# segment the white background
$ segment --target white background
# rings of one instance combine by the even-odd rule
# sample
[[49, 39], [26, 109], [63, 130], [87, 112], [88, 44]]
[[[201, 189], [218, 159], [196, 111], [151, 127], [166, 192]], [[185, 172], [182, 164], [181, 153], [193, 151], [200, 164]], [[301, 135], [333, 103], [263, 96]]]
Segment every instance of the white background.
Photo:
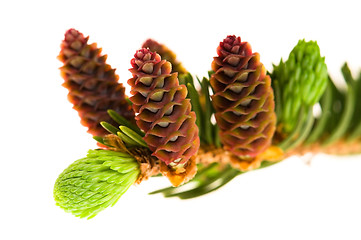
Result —
[[286, 58], [298, 39], [317, 40], [328, 65], [330, 75], [342, 82], [339, 71], [344, 61], [348, 61], [355, 75], [361, 67], [361, 15], [357, 1], [258, 1], [131, 1], [72, 1], [1, 1], [0, 6], [0, 110], [1, 155], [0, 176], [0, 239], [207, 239], [361, 239], [361, 207], [360, 182], [361, 156], [345, 157], [320, 156], [314, 157], [310, 166], [304, 164], [310, 157], [289, 159], [273, 167], [248, 173], [239, 177], [217, 192], [192, 200], [165, 199], [161, 195], [149, 196], [147, 192], [169, 185], [166, 179], [152, 179], [130, 189], [115, 206], [104, 211], [92, 220], [78, 219], [55, 206], [52, 194], [53, 185], [57, 177], [69, 164], [85, 155], [88, 149], [96, 148], [95, 143], [80, 124], [78, 116], [66, 98], [67, 90], [61, 87], [62, 81], [58, 69], [62, 64], [56, 59], [66, 30], [73, 27], [90, 36], [90, 42], [97, 42], [124, 83], [129, 77], [130, 60], [145, 39], [151, 37], [165, 44], [177, 53], [179, 58], [191, 73], [205, 77], [218, 45], [228, 34], [235, 34], [252, 45], [253, 50], [261, 54], [261, 60], [269, 70], [282, 57]]

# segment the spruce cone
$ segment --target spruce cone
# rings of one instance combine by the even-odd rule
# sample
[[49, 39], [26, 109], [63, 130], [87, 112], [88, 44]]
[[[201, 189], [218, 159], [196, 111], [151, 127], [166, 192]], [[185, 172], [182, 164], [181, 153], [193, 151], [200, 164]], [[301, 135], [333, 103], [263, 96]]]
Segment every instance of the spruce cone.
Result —
[[265, 151], [270, 145], [275, 130], [276, 118], [274, 110], [274, 97], [270, 78], [266, 73], [266, 69], [260, 61], [260, 57], [258, 53], [252, 53], [251, 46], [246, 42], [241, 42], [240, 37], [228, 36], [217, 48], [218, 57], [215, 57], [212, 63], [212, 68], [215, 73], [211, 76], [210, 83], [215, 92], [212, 98], [213, 105], [216, 111], [215, 117], [220, 129], [220, 137], [225, 149], [231, 152], [235, 155], [243, 159], [250, 159]]
[[58, 59], [65, 64], [61, 68], [61, 74], [65, 81], [62, 85], [69, 90], [68, 99], [74, 105], [74, 109], [78, 111], [82, 125], [88, 127], [88, 132], [93, 135], [98, 136], [103, 136], [108, 133], [100, 124], [101, 120], [111, 123], [115, 123], [107, 114], [108, 108], [113, 110], [130, 121], [134, 121], [134, 113], [126, 100], [125, 89], [122, 84], [118, 82], [119, 77], [115, 73], [115, 69], [112, 69], [110, 65], [106, 64], [107, 55], [101, 55], [101, 49], [97, 48], [96, 43], [88, 44], [88, 38], [81, 33], [74, 29], [69, 29], [65, 34], [65, 38], [61, 46], [61, 50]]
[[198, 150], [200, 143], [198, 135], [198, 128], [195, 123], [196, 117], [195, 113], [191, 109], [191, 104], [189, 99], [185, 99], [187, 95], [187, 88], [183, 85], [179, 85], [177, 73], [171, 73], [172, 66], [170, 62], [161, 59], [160, 55], [147, 49], [143, 49], [138, 50], [131, 61], [132, 67], [130, 70], [133, 76], [128, 82], [131, 87], [131, 94], [134, 94], [130, 99], [133, 104], [133, 108], [136, 113], [140, 113], [136, 117], [136, 123], [146, 134], [144, 138], [154, 156], [166, 164], [174, 168], [182, 168], [187, 162]]
[[315, 104], [319, 101], [327, 86], [328, 78], [328, 74], [327, 67], [325, 63], [325, 58], [320, 56], [320, 49], [317, 42], [311, 41], [300, 40], [291, 52], [287, 61], [283, 62], [282, 58], [278, 66], [274, 66], [272, 77], [274, 84], [278, 84], [281, 91], [280, 99], [282, 108], [278, 113], [280, 113], [278, 117], [283, 126], [283, 131], [287, 133], [292, 131], [298, 120], [300, 110], [302, 106], [311, 106]]
[[177, 61], [175, 53], [163, 44], [161, 44], [154, 40], [150, 39], [148, 39], [143, 43], [142, 48], [149, 48], [152, 52], [156, 52], [160, 55], [162, 59], [169, 61], [172, 65], [172, 72], [178, 72], [179, 75], [184, 74], [188, 72], [179, 61]]

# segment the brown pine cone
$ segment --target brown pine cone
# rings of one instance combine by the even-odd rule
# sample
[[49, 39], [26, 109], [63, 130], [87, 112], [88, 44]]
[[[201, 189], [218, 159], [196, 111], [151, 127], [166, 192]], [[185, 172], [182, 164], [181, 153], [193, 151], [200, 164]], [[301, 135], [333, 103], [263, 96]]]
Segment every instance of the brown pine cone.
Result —
[[252, 53], [251, 46], [246, 42], [241, 42], [240, 37], [228, 36], [219, 46], [217, 49], [218, 56], [214, 58], [212, 65], [214, 73], [210, 79], [210, 83], [216, 93], [212, 97], [213, 105], [216, 111], [215, 116], [220, 129], [220, 137], [225, 149], [231, 152], [242, 159], [251, 159], [263, 152], [270, 146], [275, 129], [276, 117], [274, 110], [274, 95], [271, 86], [271, 79], [266, 73], [266, 69], [260, 61], [260, 57], [258, 53]]
[[73, 108], [78, 111], [81, 120], [81, 124], [88, 127], [88, 132], [95, 136], [103, 136], [108, 133], [100, 124], [101, 120], [111, 123], [116, 124], [107, 113], [107, 109], [112, 109], [129, 121], [134, 122], [134, 112], [126, 100], [125, 89], [121, 83], [118, 83], [119, 77], [111, 67], [110, 65], [106, 64], [107, 55], [101, 55], [101, 49], [97, 47], [96, 43], [88, 44], [88, 38], [81, 33], [74, 29], [69, 29], [65, 34], [65, 38], [61, 45], [61, 50], [58, 59], [65, 64], [60, 68], [61, 74], [65, 81], [62, 85], [69, 90], [68, 99], [74, 106]]
[[136, 113], [140, 113], [136, 117], [137, 124], [146, 134], [144, 139], [155, 156], [167, 165], [176, 168], [183, 167], [191, 157], [197, 153], [200, 143], [198, 135], [198, 128], [195, 123], [196, 117], [195, 113], [191, 109], [190, 99], [186, 99], [187, 93], [187, 88], [183, 85], [179, 85], [177, 73], [171, 73], [172, 67], [171, 63], [165, 60], [161, 60], [161, 55], [144, 48], [137, 51], [131, 62], [133, 68], [129, 69], [134, 77], [127, 81], [131, 88], [131, 94], [134, 94], [130, 99], [133, 104], [133, 108]]

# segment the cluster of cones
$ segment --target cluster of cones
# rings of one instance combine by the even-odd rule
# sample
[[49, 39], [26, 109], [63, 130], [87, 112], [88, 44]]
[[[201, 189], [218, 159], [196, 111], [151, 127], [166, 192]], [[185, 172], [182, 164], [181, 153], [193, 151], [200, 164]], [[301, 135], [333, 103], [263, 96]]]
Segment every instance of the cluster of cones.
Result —
[[[106, 58], [96, 44], [88, 44], [88, 38], [74, 28], [66, 32], [58, 59], [62, 61], [61, 74], [65, 81], [62, 85], [69, 90], [68, 98], [78, 112], [82, 123], [98, 142], [101, 149], [89, 151], [87, 157], [77, 160], [61, 173], [54, 186], [54, 197], [57, 205], [77, 216], [91, 218], [107, 207], [113, 205], [131, 185], [160, 174], [167, 177], [174, 186], [155, 191], [150, 194], [161, 193], [166, 197], [192, 198], [206, 194], [223, 186], [238, 175], [251, 170], [270, 166], [292, 155], [310, 153], [353, 154], [361, 152], [361, 105], [357, 97], [361, 91], [361, 75], [355, 80], [346, 64], [341, 68], [347, 86], [346, 90], [336, 87], [328, 74], [325, 58], [321, 56], [317, 42], [300, 40], [290, 53], [287, 60], [273, 66], [272, 72], [268, 73], [260, 60], [260, 54], [252, 52], [250, 44], [233, 35], [229, 35], [218, 45], [217, 55], [210, 64], [209, 78], [198, 79], [198, 87], [191, 75], [176, 58], [175, 54], [165, 46], [151, 39], [147, 40], [130, 61], [132, 77], [127, 82], [131, 89], [129, 98], [125, 94], [125, 89], [114, 69], [106, 63]], [[322, 112], [317, 116], [313, 110], [318, 104]]]
[[[178, 186], [192, 178], [196, 172], [196, 158], [199, 147], [203, 148], [210, 147], [201, 145], [196, 122], [197, 117], [192, 107], [188, 94], [187, 86], [180, 84], [178, 78], [187, 74], [186, 69], [177, 61], [174, 53], [163, 45], [151, 39], [147, 40], [131, 61], [132, 67], [130, 71], [133, 77], [127, 81], [131, 88], [132, 97], [128, 98], [124, 93], [125, 89], [114, 69], [106, 63], [106, 55], [102, 55], [100, 50], [95, 43], [89, 45], [88, 38], [75, 29], [71, 29], [66, 32], [58, 58], [64, 63], [60, 70], [65, 81], [63, 85], [69, 90], [68, 98], [78, 112], [81, 119], [81, 123], [88, 128], [88, 132], [95, 136], [105, 136], [106, 132], [100, 123], [104, 122], [115, 123], [107, 113], [109, 109], [113, 110], [130, 122], [135, 123], [145, 134], [144, 139], [152, 153], [162, 164], [163, 174], [169, 177], [174, 186]], [[217, 49], [218, 56], [214, 58], [212, 65], [213, 73], [210, 78], [210, 84], [213, 90], [211, 97], [217, 123], [219, 127], [219, 135], [223, 148], [222, 156], [235, 166], [241, 170], [248, 170], [258, 167], [265, 153], [269, 156], [269, 152], [276, 124], [276, 116], [274, 110], [274, 97], [270, 78], [261, 62], [259, 53], [253, 53], [249, 44], [241, 41], [240, 37], [228, 36], [220, 44]], [[210, 162], [215, 159], [206, 160], [202, 157], [202, 162]], [[280, 151], [275, 150], [276, 154], [279, 158]]]

